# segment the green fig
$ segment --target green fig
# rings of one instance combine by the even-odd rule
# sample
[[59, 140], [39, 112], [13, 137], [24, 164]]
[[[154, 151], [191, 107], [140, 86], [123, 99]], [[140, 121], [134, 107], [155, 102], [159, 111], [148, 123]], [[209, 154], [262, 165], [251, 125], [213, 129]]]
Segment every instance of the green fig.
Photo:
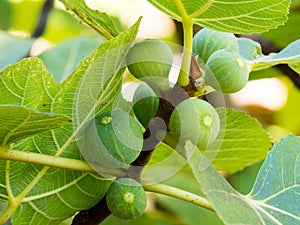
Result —
[[242, 89], [247, 83], [251, 69], [251, 64], [238, 54], [232, 51], [223, 49], [216, 52], [211, 55], [208, 60], [206, 64], [204, 76], [204, 83], [224, 93], [233, 93], [238, 91]]
[[127, 66], [131, 74], [138, 79], [146, 78], [151, 77], [162, 77], [167, 79], [172, 66], [173, 56], [172, 52], [170, 48], [164, 41], [157, 39], [147, 39], [136, 43], [129, 51], [126, 57]]
[[134, 94], [133, 101], [133, 110], [136, 116], [143, 126], [144, 128], [148, 128], [150, 120], [154, 117], [158, 108], [159, 103], [159, 99], [154, 92], [149, 86], [147, 83], [142, 83], [136, 90]]
[[100, 157], [99, 161], [101, 161], [104, 156], [111, 156], [106, 159], [111, 159], [111, 161], [107, 160], [108, 166], [119, 167], [126, 167], [137, 158], [140, 153], [142, 149], [143, 141], [143, 135], [142, 131], [141, 126], [138, 121], [126, 112], [119, 110], [106, 113], [100, 115], [95, 118], [96, 127], [98, 135], [99, 140], [99, 144], [96, 148], [98, 156], [95, 156], [95, 160], [97, 163], [97, 157]]
[[110, 186], [107, 192], [106, 197], [107, 206], [114, 216], [122, 219], [131, 220], [136, 218], [141, 215], [144, 211], [146, 207], [147, 203], [147, 199], [146, 194], [141, 184], [134, 180], [130, 178], [119, 178]]
[[215, 31], [207, 28], [203, 28], [198, 32], [195, 35], [193, 39], [193, 54], [198, 56], [198, 61], [199, 63], [203, 62], [207, 62], [208, 58], [215, 52], [222, 49], [232, 50], [233, 51], [238, 52], [238, 42], [236, 37], [232, 33]]
[[218, 114], [213, 106], [207, 102], [203, 100], [199, 99], [187, 99], [182, 102], [175, 107], [175, 109], [171, 115], [169, 125], [169, 130], [171, 135], [175, 140], [184, 144], [187, 140], [191, 141], [194, 145], [201, 146], [206, 146], [211, 143], [215, 140], [219, 132], [220, 128], [220, 120]]

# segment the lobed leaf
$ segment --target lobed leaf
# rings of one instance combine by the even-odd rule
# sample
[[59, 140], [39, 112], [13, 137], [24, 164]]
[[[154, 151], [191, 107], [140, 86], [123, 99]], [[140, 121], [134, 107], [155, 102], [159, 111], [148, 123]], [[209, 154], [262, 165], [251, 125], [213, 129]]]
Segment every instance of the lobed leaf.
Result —
[[249, 33], [264, 32], [270, 29], [273, 29], [283, 24], [287, 19], [288, 9], [290, 4], [290, 0], [246, 0], [242, 1], [238, 0], [174, 0], [170, 1], [162, 0], [147, 0], [152, 4], [162, 11], [166, 13], [176, 20], [182, 21], [188, 18], [192, 18], [194, 22], [204, 27], [221, 31], [236, 33]]
[[300, 145], [300, 138], [292, 135], [288, 135], [273, 147], [272, 151], [269, 152], [265, 161], [261, 168], [251, 193], [247, 195], [242, 195], [232, 188], [227, 182], [210, 164], [197, 148], [190, 143], [186, 143], [187, 156], [189, 160], [189, 164], [193, 171], [195, 177], [208, 199], [212, 204], [219, 216], [225, 224], [230, 224], [281, 225], [297, 225], [300, 221], [300, 212], [299, 208], [300, 204], [299, 192], [300, 188], [300, 181], [299, 177], [300, 171], [299, 163]]
[[[42, 133], [22, 140], [11, 147], [20, 150], [78, 159], [83, 159], [77, 144], [76, 134], [86, 121], [79, 120], [77, 116], [80, 110], [84, 111], [83, 115], [85, 119], [88, 112], [88, 119], [94, 118], [96, 112], [111, 109], [114, 101], [120, 93], [122, 79], [123, 61], [128, 50], [135, 38], [139, 24], [139, 20], [133, 27], [119, 35], [115, 38], [102, 44], [88, 57], [80, 63], [72, 74], [63, 82], [59, 84], [54, 81], [52, 75], [48, 73], [40, 58], [29, 58], [9, 67], [0, 74], [0, 89], [1, 93], [0, 104], [17, 104], [37, 111], [63, 114], [72, 118], [73, 124], [68, 124], [61, 128]], [[72, 216], [78, 211], [92, 207], [103, 197], [114, 178], [110, 176], [104, 178], [100, 175], [83, 172], [51, 168], [38, 165], [0, 160], [0, 200], [9, 204], [0, 216], [0, 224], [12, 215], [12, 224], [51, 224], [55, 225]], [[85, 99], [83, 93], [92, 93], [96, 95], [87, 95], [91, 98]], [[110, 56], [114, 56], [116, 60], [111, 60]], [[83, 103], [89, 107], [83, 107]]]

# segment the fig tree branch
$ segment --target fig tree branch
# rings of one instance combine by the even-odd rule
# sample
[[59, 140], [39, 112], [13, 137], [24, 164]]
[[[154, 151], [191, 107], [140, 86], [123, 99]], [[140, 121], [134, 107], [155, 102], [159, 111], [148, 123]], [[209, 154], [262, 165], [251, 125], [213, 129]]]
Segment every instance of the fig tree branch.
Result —
[[38, 22], [35, 29], [31, 35], [31, 37], [35, 38], [39, 37], [44, 33], [46, 26], [48, 18], [50, 13], [53, 8], [54, 0], [46, 0], [43, 6], [42, 7]]
[[97, 225], [104, 221], [111, 213], [107, 206], [106, 199], [105, 195], [96, 205], [91, 208], [87, 210], [83, 210], [78, 213], [74, 218], [71, 225]]

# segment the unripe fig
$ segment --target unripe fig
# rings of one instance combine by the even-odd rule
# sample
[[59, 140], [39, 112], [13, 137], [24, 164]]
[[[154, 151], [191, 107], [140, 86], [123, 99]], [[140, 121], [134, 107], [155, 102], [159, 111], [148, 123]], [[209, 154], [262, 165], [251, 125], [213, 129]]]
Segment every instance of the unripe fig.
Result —
[[[119, 110], [106, 113], [100, 115], [95, 118], [96, 127], [98, 135], [99, 140], [99, 146], [97, 146], [97, 151], [100, 158], [105, 158], [103, 157], [111, 158], [111, 160], [106, 160], [109, 165], [107, 166], [118, 167], [122, 167], [127, 166], [137, 158], [142, 148], [143, 142], [143, 136], [141, 126], [138, 121], [126, 112]], [[97, 162], [97, 159], [94, 160]]]
[[130, 178], [120, 178], [113, 183], [109, 188], [107, 192], [106, 199], [107, 204], [109, 209], [112, 213], [114, 215], [119, 218], [124, 219], [134, 219], [142, 214], [146, 208], [147, 202], [146, 194], [142, 186], [136, 181]]
[[251, 71], [251, 67], [249, 63], [243, 58], [235, 52], [223, 49], [216, 52], [211, 55], [208, 60], [205, 69], [204, 80], [205, 84], [209, 85], [215, 89], [223, 92], [224, 93], [233, 93], [238, 91], [242, 89], [246, 84], [248, 80], [250, 71]]
[[133, 101], [133, 110], [136, 116], [143, 126], [145, 128], [147, 128], [151, 119], [152, 119], [156, 112], [158, 108], [159, 103], [159, 99], [153, 91], [147, 84], [148, 83], [142, 83], [136, 90], [134, 94]]
[[218, 115], [214, 107], [207, 102], [203, 100], [197, 99], [187, 99], [182, 102], [175, 107], [175, 109], [171, 115], [169, 125], [169, 129], [170, 133], [176, 141], [184, 143], [189, 139], [194, 145], [201, 146], [206, 146], [211, 143], [215, 140], [219, 132], [220, 128], [220, 120]]
[[173, 57], [172, 52], [170, 48], [164, 41], [157, 39], [146, 39], [142, 41], [135, 44], [129, 51], [126, 57], [127, 66], [131, 74], [138, 79], [150, 77], [159, 77], [168, 78], [169, 73], [172, 65]]
[[232, 33], [224, 32], [220, 32], [208, 29], [209, 28], [203, 28], [197, 33], [195, 35], [193, 39], [193, 53], [198, 56], [198, 62], [207, 62], [208, 58], [215, 52], [222, 49], [232, 50], [233, 51], [238, 52], [238, 43], [237, 39]]

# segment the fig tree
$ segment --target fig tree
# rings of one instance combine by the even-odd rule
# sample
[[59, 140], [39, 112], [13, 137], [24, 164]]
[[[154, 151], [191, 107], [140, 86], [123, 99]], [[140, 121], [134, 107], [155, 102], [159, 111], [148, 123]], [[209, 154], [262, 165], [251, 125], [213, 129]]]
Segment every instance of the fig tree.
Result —
[[207, 62], [208, 58], [215, 52], [222, 49], [232, 50], [233, 51], [238, 52], [238, 43], [237, 39], [234, 35], [234, 34], [226, 32], [220, 32], [208, 29], [209, 28], [203, 28], [197, 33], [195, 35], [193, 39], [193, 53], [198, 56], [198, 62]]
[[124, 219], [134, 219], [142, 214], [146, 208], [147, 202], [146, 194], [142, 186], [136, 181], [130, 178], [119, 178], [110, 186], [107, 192], [106, 199], [107, 204], [109, 209], [112, 213], [114, 215], [119, 218]]
[[216, 111], [212, 105], [205, 101], [200, 99], [187, 99], [182, 102], [175, 107], [175, 109], [171, 115], [169, 125], [169, 129], [170, 133], [176, 141], [180, 142], [183, 144], [189, 139], [194, 145], [201, 146], [206, 146], [215, 140], [219, 132], [220, 126], [220, 120], [218, 115]]
[[211, 55], [208, 60], [206, 64], [204, 76], [204, 80], [205, 84], [209, 85], [215, 89], [223, 92], [224, 93], [233, 93], [238, 91], [242, 89], [246, 84], [248, 80], [250, 71], [251, 71], [251, 67], [249, 63], [237, 53], [232, 51], [223, 49], [216, 52]]

